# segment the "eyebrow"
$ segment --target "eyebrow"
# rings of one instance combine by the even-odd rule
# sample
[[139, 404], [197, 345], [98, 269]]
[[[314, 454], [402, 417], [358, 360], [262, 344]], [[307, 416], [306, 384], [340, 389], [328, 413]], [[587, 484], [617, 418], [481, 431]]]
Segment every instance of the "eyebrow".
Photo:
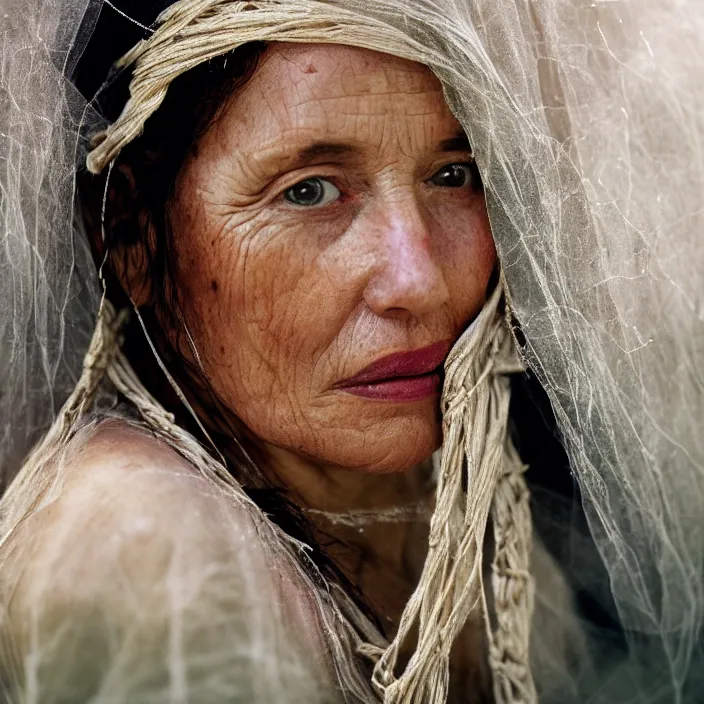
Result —
[[[303, 166], [317, 159], [336, 156], [361, 157], [364, 151], [363, 147], [349, 142], [329, 141], [315, 141], [299, 149], [292, 156], [290, 163]], [[468, 139], [464, 132], [460, 132], [452, 137], [442, 141], [437, 145], [436, 150], [440, 152], [467, 151], [471, 153], [471, 147]], [[280, 145], [276, 145], [280, 149], [275, 149], [273, 154], [267, 155], [266, 161], [275, 161], [282, 153]]]
[[454, 137], [441, 141], [438, 150], [442, 152], [461, 151], [467, 151], [471, 153], [472, 151], [471, 145], [468, 138], [464, 132], [456, 134]]
[[360, 154], [362, 150], [355, 145], [342, 142], [335, 142], [317, 141], [299, 150], [296, 156], [296, 161], [300, 163], [304, 163], [313, 159], [324, 156], [355, 155]]
[[[316, 142], [298, 151], [296, 161], [302, 163], [323, 156], [336, 156], [348, 154], [359, 154], [362, 150], [355, 145], [342, 142], [328, 142], [323, 141]], [[442, 141], [438, 145], [437, 151], [443, 152], [460, 151], [472, 151], [469, 140], [465, 133], [461, 132], [450, 138]]]

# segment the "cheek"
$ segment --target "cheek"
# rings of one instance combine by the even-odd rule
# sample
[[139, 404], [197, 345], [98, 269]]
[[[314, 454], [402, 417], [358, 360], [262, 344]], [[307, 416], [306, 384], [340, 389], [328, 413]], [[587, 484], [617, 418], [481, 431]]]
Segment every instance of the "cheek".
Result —
[[[200, 236], [194, 245], [185, 243], [178, 249], [179, 283], [183, 306], [205, 370], [212, 386], [230, 408], [259, 435], [270, 438], [275, 426], [290, 427], [294, 419], [302, 416], [310, 394], [310, 381], [317, 360], [339, 332], [338, 314], [343, 308], [334, 298], [333, 279], [321, 273], [320, 243], [311, 239], [309, 228], [298, 225], [283, 228], [276, 223], [254, 218], [251, 222], [231, 222], [226, 229], [219, 229], [216, 223], [202, 217], [198, 227], [188, 227], [188, 232], [219, 232], [215, 237]], [[324, 316], [320, 303], [327, 302]], [[332, 317], [326, 313], [329, 309], [336, 312]]]
[[496, 252], [483, 197], [476, 196], [468, 208], [467, 203], [449, 203], [437, 208], [434, 213], [435, 226], [440, 234], [437, 238], [438, 243], [438, 255], [444, 262], [443, 268], [452, 306], [459, 320], [466, 322], [478, 313], [486, 298], [487, 287], [496, 262]]
[[[321, 224], [285, 222], [260, 216], [249, 219], [215, 215], [202, 210], [175, 224], [178, 286], [185, 316], [209, 382], [226, 405], [261, 439], [313, 455], [330, 456], [343, 467], [371, 459], [368, 466], [380, 467], [379, 456], [394, 470], [430, 453], [438, 441], [439, 424], [435, 409], [416, 409], [412, 414], [372, 411], [367, 418], [356, 404], [317, 394], [332, 368], [364, 344], [365, 326], [354, 325], [350, 346], [341, 345], [342, 332], [355, 317], [361, 294], [359, 283], [370, 256], [359, 239], [333, 235]], [[437, 335], [458, 332], [481, 309], [496, 255], [483, 202], [478, 198], [470, 204], [452, 201], [432, 211], [434, 248], [450, 291], [450, 310], [445, 307], [427, 321]], [[398, 437], [417, 437], [419, 449], [402, 443], [410, 458], [400, 458], [388, 448], [399, 448]], [[365, 455], [358, 449], [366, 443], [371, 444]], [[375, 344], [379, 345], [378, 329], [373, 325]]]

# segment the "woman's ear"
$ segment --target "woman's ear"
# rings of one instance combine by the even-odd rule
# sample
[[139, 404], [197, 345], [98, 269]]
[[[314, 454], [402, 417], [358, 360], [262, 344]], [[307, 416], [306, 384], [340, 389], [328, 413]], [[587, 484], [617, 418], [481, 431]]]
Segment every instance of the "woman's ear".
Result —
[[[90, 187], [90, 206], [84, 209], [85, 221], [98, 267], [104, 260], [113, 277], [137, 307], [148, 305], [152, 302], [152, 289], [149, 263], [154, 245], [154, 234], [152, 225], [140, 202], [138, 186], [131, 168], [124, 163], [114, 167], [107, 178], [107, 195], [105, 195], [105, 179], [100, 179]], [[105, 202], [103, 216], [103, 198]]]

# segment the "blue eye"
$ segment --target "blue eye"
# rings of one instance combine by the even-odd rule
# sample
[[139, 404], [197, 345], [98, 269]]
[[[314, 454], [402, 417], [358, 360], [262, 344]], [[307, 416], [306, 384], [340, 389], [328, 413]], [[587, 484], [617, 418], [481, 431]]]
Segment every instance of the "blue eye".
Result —
[[430, 182], [438, 186], [448, 188], [460, 188], [469, 185], [475, 188], [479, 187], [480, 183], [479, 175], [475, 164], [471, 163], [463, 164], [449, 164], [443, 167], [430, 178]]
[[313, 177], [301, 181], [288, 188], [284, 193], [284, 198], [289, 202], [299, 206], [309, 207], [325, 205], [337, 199], [340, 195], [340, 191], [330, 181], [317, 177]]

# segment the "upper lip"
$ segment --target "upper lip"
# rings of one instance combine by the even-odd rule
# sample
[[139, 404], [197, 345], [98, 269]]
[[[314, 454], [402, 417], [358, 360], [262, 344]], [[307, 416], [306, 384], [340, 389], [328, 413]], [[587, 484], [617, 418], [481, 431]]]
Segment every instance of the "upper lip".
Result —
[[444, 340], [420, 349], [395, 353], [382, 357], [366, 367], [353, 377], [343, 380], [338, 386], [350, 386], [371, 383], [398, 377], [409, 377], [423, 375], [434, 371], [443, 363], [452, 346], [452, 341]]

